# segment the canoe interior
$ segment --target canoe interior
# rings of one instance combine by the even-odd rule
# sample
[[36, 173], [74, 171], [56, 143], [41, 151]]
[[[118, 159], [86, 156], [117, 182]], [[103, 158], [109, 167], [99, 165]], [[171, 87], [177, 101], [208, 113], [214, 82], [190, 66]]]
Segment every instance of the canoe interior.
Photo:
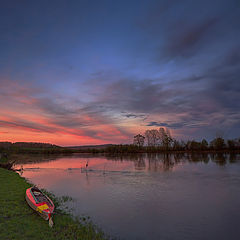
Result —
[[44, 194], [37, 188], [35, 187], [33, 187], [26, 190], [26, 200], [30, 207], [34, 210], [38, 212], [38, 214], [46, 220], [50, 220], [49, 219], [54, 210], [54, 205], [50, 198], [49, 198]]
[[30, 189], [32, 190], [31, 191], [34, 197], [35, 197], [36, 203], [41, 203], [45, 202], [46, 203], [50, 206], [53, 206], [52, 200], [51, 202], [50, 199], [39, 190], [38, 188], [34, 187]]

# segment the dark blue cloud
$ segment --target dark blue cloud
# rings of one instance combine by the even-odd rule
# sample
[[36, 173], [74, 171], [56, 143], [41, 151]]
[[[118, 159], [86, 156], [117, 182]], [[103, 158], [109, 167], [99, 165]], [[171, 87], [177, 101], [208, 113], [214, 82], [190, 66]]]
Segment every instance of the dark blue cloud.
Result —
[[172, 123], [170, 124], [162, 122], [150, 122], [145, 126], [156, 127], [165, 127], [175, 129], [184, 127], [186, 124], [180, 123]]

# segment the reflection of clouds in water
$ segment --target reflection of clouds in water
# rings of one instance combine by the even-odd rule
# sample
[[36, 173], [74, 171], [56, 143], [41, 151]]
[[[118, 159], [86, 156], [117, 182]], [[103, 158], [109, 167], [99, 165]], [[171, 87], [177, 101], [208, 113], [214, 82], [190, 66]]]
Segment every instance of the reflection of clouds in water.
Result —
[[[23, 164], [29, 170], [24, 170], [23, 175], [33, 183], [52, 192], [57, 196], [70, 195], [75, 201], [68, 204], [73, 210], [73, 216], [88, 215], [99, 226], [103, 228], [108, 233], [128, 239], [147, 239], [144, 235], [146, 231], [150, 232], [151, 240], [153, 235], [160, 236], [154, 239], [160, 239], [170, 235], [174, 239], [193, 239], [198, 235], [200, 240], [206, 238], [204, 234], [221, 233], [217, 239], [225, 239], [226, 233], [225, 228], [218, 228], [221, 223], [228, 227], [234, 227], [235, 234], [238, 230], [234, 225], [239, 217], [239, 211], [237, 211], [239, 204], [239, 184], [240, 154], [230, 154], [188, 154], [137, 154], [125, 156], [112, 156], [104, 157], [95, 155], [91, 157], [89, 170], [81, 173], [81, 166], [85, 167], [87, 158], [74, 156], [62, 157], [54, 161]], [[133, 231], [136, 236], [129, 236]], [[212, 226], [219, 231], [212, 230]], [[220, 167], [223, 162], [225, 167]], [[171, 231], [174, 224], [175, 230]], [[204, 226], [205, 232], [201, 231]], [[161, 235], [164, 231], [165, 235]]]
[[[86, 155], [57, 156], [52, 157], [36, 156], [27, 156], [18, 155], [17, 163], [14, 168], [19, 168], [23, 166], [24, 171], [48, 171], [52, 169], [59, 170], [63, 170], [69, 173], [76, 172], [80, 173], [97, 174], [122, 173], [143, 171], [156, 172], [174, 171], [180, 166], [191, 163], [198, 163], [202, 162], [206, 164], [210, 162], [214, 163], [220, 166], [226, 165], [228, 163], [235, 163], [240, 159], [240, 155], [232, 153], [231, 154], [219, 153], [196, 153], [191, 153], [162, 154], [153, 153], [120, 155], [88, 155], [86, 159]], [[88, 168], [86, 168], [86, 160], [88, 163]], [[18, 160], [22, 157], [25, 159]]]

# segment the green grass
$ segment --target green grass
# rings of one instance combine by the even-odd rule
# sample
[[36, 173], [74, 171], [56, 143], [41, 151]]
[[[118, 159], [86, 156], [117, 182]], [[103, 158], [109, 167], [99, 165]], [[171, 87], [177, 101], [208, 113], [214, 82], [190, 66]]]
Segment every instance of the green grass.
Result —
[[[34, 239], [45, 239], [49, 240], [54, 239], [81, 239], [86, 240], [91, 239], [98, 240], [107, 239], [102, 232], [98, 230], [91, 222], [84, 221], [84, 219], [80, 220], [73, 219], [69, 214], [56, 214], [53, 219], [54, 223], [53, 229], [49, 227], [48, 222], [44, 220], [28, 206], [25, 200], [25, 190], [31, 186], [25, 179], [20, 177], [17, 173], [0, 168], [0, 239], [3, 240], [25, 239], [23, 240]], [[53, 199], [58, 207], [57, 199]]]

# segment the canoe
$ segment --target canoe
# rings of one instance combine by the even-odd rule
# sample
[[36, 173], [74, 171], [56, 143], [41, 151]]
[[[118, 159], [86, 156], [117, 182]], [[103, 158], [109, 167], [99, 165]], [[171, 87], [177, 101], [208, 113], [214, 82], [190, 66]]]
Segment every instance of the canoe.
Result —
[[49, 221], [49, 225], [52, 226], [53, 224], [52, 220], [52, 216], [55, 207], [51, 199], [44, 194], [35, 186], [34, 187], [28, 188], [26, 191], [26, 200], [29, 206], [34, 210], [44, 219], [48, 221]]

